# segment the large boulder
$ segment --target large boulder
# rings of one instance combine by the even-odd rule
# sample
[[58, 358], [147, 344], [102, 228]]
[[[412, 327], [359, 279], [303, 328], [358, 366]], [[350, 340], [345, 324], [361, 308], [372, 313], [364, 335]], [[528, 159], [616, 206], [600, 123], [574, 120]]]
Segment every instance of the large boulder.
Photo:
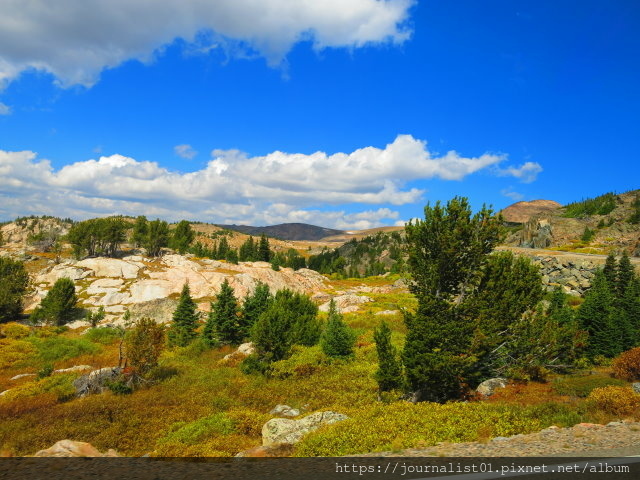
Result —
[[299, 420], [295, 420], [284, 418], [274, 418], [265, 423], [262, 429], [263, 446], [268, 446], [278, 444], [294, 444], [298, 442], [307, 434], [315, 430], [324, 425], [332, 424], [349, 418], [345, 415], [330, 411], [318, 412], [307, 416]]
[[482, 382], [477, 388], [476, 391], [479, 395], [486, 397], [493, 395], [498, 388], [505, 388], [508, 383], [507, 379], [503, 378], [492, 378]]
[[109, 449], [106, 453], [102, 453], [89, 443], [70, 440], [66, 439], [57, 442], [51, 447], [47, 449], [38, 451], [34, 456], [37, 457], [120, 457], [113, 449]]
[[77, 396], [85, 396], [94, 393], [100, 393], [107, 388], [107, 383], [116, 379], [120, 374], [122, 370], [118, 367], [105, 367], [91, 372], [76, 379], [73, 383]]
[[227, 361], [233, 359], [241, 359], [246, 357], [255, 353], [255, 347], [252, 342], [248, 342], [240, 345], [237, 350], [231, 353], [224, 356], [222, 361]]
[[96, 258], [88, 258], [81, 261], [77, 262], [76, 266], [93, 271], [92, 272], [94, 277], [108, 277], [130, 279], [134, 279], [138, 276], [138, 272], [141, 266], [135, 263], [113, 258], [98, 257]]
[[[338, 310], [343, 313], [348, 313], [356, 311], [364, 304], [374, 301], [372, 298], [366, 296], [351, 294], [347, 294], [334, 297], [333, 299]], [[329, 310], [330, 302], [327, 302], [319, 307], [319, 311], [328, 312]]]

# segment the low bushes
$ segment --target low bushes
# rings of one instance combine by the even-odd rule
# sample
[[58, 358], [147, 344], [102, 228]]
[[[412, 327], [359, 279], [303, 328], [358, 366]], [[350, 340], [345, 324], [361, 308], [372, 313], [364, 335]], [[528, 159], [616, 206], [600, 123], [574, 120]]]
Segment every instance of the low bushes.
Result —
[[622, 353], [612, 361], [612, 366], [614, 377], [632, 382], [640, 380], [640, 347], [637, 347]]
[[560, 395], [572, 396], [584, 398], [588, 397], [591, 392], [595, 389], [610, 386], [624, 386], [625, 382], [621, 380], [602, 376], [590, 375], [585, 376], [567, 376], [559, 377], [553, 380], [552, 384], [554, 392]]
[[405, 403], [397, 403], [388, 405], [374, 405], [363, 409], [348, 420], [322, 428], [308, 435], [296, 447], [295, 456], [337, 456], [368, 452], [395, 450], [420, 446], [424, 447], [434, 445], [439, 442], [457, 442], [472, 441], [495, 436], [508, 436], [516, 434], [533, 432], [551, 424], [555, 420], [569, 412], [571, 408], [556, 405], [543, 407], [539, 406], [525, 407], [478, 403], [452, 403], [448, 404], [424, 403], [415, 404]]
[[593, 407], [614, 415], [625, 416], [635, 413], [640, 407], [640, 395], [635, 393], [629, 387], [611, 386], [606, 387], [597, 388], [592, 391], [588, 397], [588, 403]]

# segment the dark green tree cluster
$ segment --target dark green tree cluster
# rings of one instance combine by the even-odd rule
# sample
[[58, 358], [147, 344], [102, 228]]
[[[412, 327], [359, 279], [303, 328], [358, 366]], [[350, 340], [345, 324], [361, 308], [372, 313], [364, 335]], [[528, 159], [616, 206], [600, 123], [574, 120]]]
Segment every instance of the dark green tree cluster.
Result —
[[609, 255], [602, 271], [597, 272], [592, 285], [578, 311], [578, 320], [583, 328], [589, 333], [588, 348], [588, 355], [592, 358], [598, 356], [613, 357], [624, 351], [634, 347], [640, 345], [640, 279], [636, 273], [627, 253], [625, 251], [618, 262], [613, 255]]
[[277, 271], [280, 267], [290, 268], [294, 270], [297, 270], [301, 268], [306, 268], [306, 260], [296, 249], [291, 248], [284, 252], [272, 252], [271, 258], [272, 268]]
[[[214, 346], [221, 344], [229, 344], [236, 345], [249, 337], [252, 327], [260, 316], [268, 307], [273, 299], [267, 285], [259, 282], [251, 295], [246, 296], [241, 307], [232, 288], [226, 279], [221, 286], [221, 290], [211, 304], [211, 310], [202, 331], [202, 338], [207, 345]], [[168, 332], [169, 346], [186, 346], [198, 337], [199, 317], [196, 311], [196, 305], [191, 296], [189, 288], [185, 283], [178, 304], [173, 316], [173, 321]]]
[[355, 333], [344, 321], [336, 306], [335, 301], [331, 299], [325, 328], [320, 339], [320, 345], [322, 350], [327, 356], [335, 358], [351, 358], [354, 354], [354, 348], [356, 337]]
[[600, 196], [583, 200], [569, 204], [565, 207], [565, 211], [563, 216], [571, 218], [578, 218], [596, 215], [607, 215], [615, 209], [619, 201], [618, 197], [615, 193], [611, 192]]
[[92, 256], [102, 255], [111, 257], [116, 255], [120, 246], [126, 239], [126, 232], [130, 225], [121, 217], [107, 217], [87, 220], [74, 224], [70, 229], [65, 239], [72, 245], [74, 255], [79, 258], [85, 255]]
[[29, 276], [22, 262], [5, 257], [0, 257], [0, 323], [17, 320], [22, 313], [23, 305], [23, 298], [27, 291], [29, 284]]
[[334, 274], [340, 277], [357, 278], [380, 275], [387, 272], [400, 273], [406, 271], [405, 254], [405, 240], [399, 232], [379, 232], [374, 235], [370, 235], [360, 239], [353, 239], [336, 249], [330, 249], [324, 248], [322, 252], [309, 258], [308, 264], [309, 268], [324, 274]]
[[[151, 257], [156, 257], [160, 255], [163, 248], [168, 246], [171, 238], [168, 222], [157, 219], [153, 221], [148, 221], [145, 216], [138, 216], [134, 222], [133, 231], [130, 240], [136, 247], [141, 247], [145, 248], [147, 255]], [[187, 226], [190, 230], [190, 225]]]
[[252, 236], [250, 236], [241, 246], [238, 253], [239, 261], [245, 262], [246, 261], [255, 262], [253, 261], [258, 261], [258, 250], [257, 245]]
[[307, 296], [286, 289], [278, 291], [264, 312], [260, 315], [251, 332], [251, 338], [255, 345], [258, 357], [261, 362], [266, 363], [281, 360], [289, 356], [292, 345], [299, 345], [311, 346], [318, 343], [323, 326], [317, 316], [318, 308]]
[[558, 287], [552, 294], [549, 304], [546, 308], [541, 304], [536, 308], [527, 311], [507, 327], [503, 342], [492, 353], [490, 360], [493, 373], [515, 379], [526, 380], [543, 380], [549, 370], [567, 370], [579, 359], [586, 347], [587, 333], [581, 329], [573, 311], [567, 302], [567, 295]]
[[204, 257], [216, 260], [224, 260], [232, 263], [237, 264], [239, 260], [239, 255], [238, 250], [230, 246], [226, 236], [222, 236], [218, 242], [213, 242], [213, 245], [209, 248], [197, 241], [189, 250], [190, 252], [199, 257]]
[[60, 278], [54, 284], [47, 294], [42, 300], [40, 304], [34, 311], [31, 317], [33, 321], [38, 322], [43, 321], [56, 326], [64, 325], [72, 320], [76, 314], [76, 310], [77, 298], [73, 281], [68, 278]]
[[[527, 260], [505, 252], [489, 255], [502, 237], [501, 221], [486, 206], [473, 216], [467, 199], [456, 197], [443, 206], [439, 203], [425, 208], [425, 220], [408, 224], [406, 228], [409, 267], [413, 277], [410, 289], [417, 297], [418, 307], [415, 313], [405, 312], [407, 335], [402, 357], [407, 387], [417, 399], [441, 402], [462, 397], [468, 389], [486, 376], [500, 372], [500, 359], [510, 357], [511, 366], [527, 365], [528, 361], [519, 347], [511, 342], [514, 330], [521, 329], [523, 343], [533, 343], [537, 330], [530, 328], [532, 323], [522, 323], [542, 297], [541, 278], [536, 268]], [[545, 356], [542, 361], [554, 363], [554, 359]]]
[[169, 243], [170, 248], [171, 248], [182, 254], [186, 253], [193, 242], [195, 238], [195, 233], [191, 226], [190, 222], [183, 220], [178, 223], [171, 236]]

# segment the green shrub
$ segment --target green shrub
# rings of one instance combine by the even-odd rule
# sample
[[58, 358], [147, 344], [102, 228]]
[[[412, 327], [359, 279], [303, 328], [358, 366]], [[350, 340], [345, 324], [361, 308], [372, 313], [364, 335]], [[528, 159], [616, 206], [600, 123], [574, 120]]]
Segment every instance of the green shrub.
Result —
[[67, 401], [75, 396], [76, 391], [73, 385], [73, 380], [78, 376], [71, 374], [59, 374], [43, 378], [35, 382], [29, 382], [13, 388], [6, 394], [0, 397], [1, 401], [11, 401], [19, 398], [32, 397], [47, 393], [55, 395], [59, 401]]
[[192, 422], [179, 422], [173, 425], [170, 432], [161, 439], [158, 443], [180, 443], [190, 445], [197, 443], [208, 436], [219, 435], [228, 435], [235, 432], [235, 428], [233, 420], [224, 413], [217, 413], [210, 416], [204, 417]]
[[0, 337], [3, 337], [11, 339], [17, 339], [27, 337], [30, 333], [30, 328], [21, 324], [15, 322], [11, 322], [4, 325], [0, 326]]
[[295, 456], [338, 456], [361, 453], [434, 445], [439, 442], [454, 442], [475, 441], [486, 437], [514, 435], [520, 433], [530, 433], [550, 424], [552, 417], [557, 417], [559, 411], [554, 411], [531, 407], [527, 408], [480, 403], [460, 403], [438, 404], [425, 402], [416, 404], [406, 403], [397, 403], [389, 405], [378, 405], [366, 408], [347, 420], [323, 427], [305, 437], [295, 448]]
[[586, 376], [567, 376], [555, 378], [552, 383], [554, 392], [560, 395], [564, 395], [585, 398], [595, 389], [610, 386], [623, 386], [625, 382], [615, 379], [606, 377], [591, 375]]
[[54, 370], [54, 366], [50, 363], [46, 363], [38, 372], [37, 375], [37, 379], [42, 379], [51, 376]]
[[146, 376], [147, 380], [155, 382], [161, 382], [166, 380], [179, 374], [179, 370], [175, 367], [169, 366], [156, 366], [151, 368]]
[[133, 393], [133, 388], [129, 385], [128, 385], [124, 379], [118, 379], [113, 381], [105, 383], [106, 387], [112, 392], [117, 395], [124, 395]]
[[33, 359], [37, 352], [37, 350], [31, 342], [24, 340], [0, 340], [0, 368], [21, 367], [31, 366], [33, 362]]
[[38, 359], [42, 362], [49, 363], [72, 358], [87, 354], [94, 354], [100, 352], [101, 348], [87, 339], [72, 339], [64, 337], [51, 337], [45, 338], [29, 337], [25, 340], [29, 342], [36, 348]]
[[119, 329], [108, 327], [103, 328], [91, 328], [84, 334], [84, 338], [88, 339], [89, 341], [103, 345], [108, 345], [112, 344], [115, 340], [120, 338], [122, 334]]
[[307, 347], [295, 345], [291, 350], [292, 354], [289, 358], [272, 363], [269, 372], [272, 377], [283, 379], [289, 377], [308, 377], [317, 372], [324, 366], [329, 363], [329, 357], [322, 351], [320, 346]]

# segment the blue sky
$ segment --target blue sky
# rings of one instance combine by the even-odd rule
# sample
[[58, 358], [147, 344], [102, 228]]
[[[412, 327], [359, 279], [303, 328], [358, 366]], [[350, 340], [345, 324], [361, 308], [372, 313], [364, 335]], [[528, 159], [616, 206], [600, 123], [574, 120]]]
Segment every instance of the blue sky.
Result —
[[45, 0], [11, 1], [0, 4], [0, 220], [37, 213], [78, 218], [117, 214], [261, 225], [297, 221], [345, 229], [392, 225], [421, 215], [424, 204], [464, 194], [476, 207], [485, 202], [501, 209], [516, 200], [550, 199], [565, 203], [612, 190], [620, 192], [640, 187], [636, 149], [640, 131], [640, 5], [636, 1], [584, 2], [496, 1], [327, 0], [322, 2], [291, 0], [161, 0], [150, 10], [147, 2], [127, 0], [68, 0], [65, 11], [56, 12]]

